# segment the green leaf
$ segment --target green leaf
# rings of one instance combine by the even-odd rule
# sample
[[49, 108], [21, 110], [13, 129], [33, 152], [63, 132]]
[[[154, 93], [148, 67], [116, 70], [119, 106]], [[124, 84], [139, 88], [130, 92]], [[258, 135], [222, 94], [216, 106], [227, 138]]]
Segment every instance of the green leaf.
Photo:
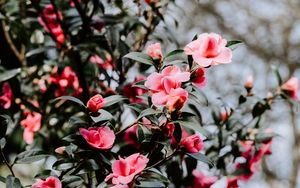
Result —
[[136, 183], [135, 187], [140, 188], [163, 188], [167, 187], [162, 183], [157, 181], [140, 181]]
[[140, 143], [142, 143], [145, 138], [145, 136], [143, 128], [141, 125], [138, 125], [136, 133], [137, 137], [137, 141]]
[[173, 121], [173, 123], [178, 123], [183, 126], [189, 129], [191, 129], [195, 131], [199, 132], [203, 135], [207, 137], [210, 134], [198, 124], [194, 122], [190, 121], [180, 120], [176, 120], [178, 121]]
[[228, 47], [232, 48], [232, 47], [241, 43], [243, 42], [239, 40], [230, 40], [232, 41], [228, 41], [226, 45], [226, 47]]
[[80, 100], [77, 98], [70, 96], [63, 96], [59, 97], [53, 100], [53, 101], [62, 100], [68, 100], [76, 103], [81, 105], [81, 106], [85, 107], [84, 103]]
[[170, 182], [168, 178], [163, 175], [160, 171], [154, 168], [150, 168], [152, 169], [148, 169], [144, 174], [142, 174], [143, 177], [156, 179], [161, 181], [162, 182], [166, 184], [169, 184]]
[[66, 188], [74, 188], [81, 187], [84, 181], [81, 177], [77, 176], [67, 176], [69, 177], [65, 177], [62, 181], [63, 187]]
[[6, 178], [2, 176], [0, 176], [0, 182], [6, 183]]
[[0, 139], [4, 137], [6, 134], [7, 129], [8, 125], [12, 123], [12, 121], [10, 117], [6, 115], [0, 115]]
[[184, 52], [185, 51], [181, 49], [177, 49], [175, 50], [170, 52], [164, 57], [164, 61], [165, 60], [175, 55], [179, 55], [177, 54], [182, 55]]
[[101, 109], [97, 112], [101, 114], [100, 115], [96, 117], [91, 116], [92, 120], [96, 123], [104, 121], [108, 121], [112, 119], [113, 119], [113, 115], [109, 112], [105, 110]]
[[214, 163], [203, 154], [201, 153], [194, 153], [196, 154], [192, 153], [194, 154], [190, 153], [186, 153], [188, 156], [193, 158], [199, 161], [203, 162], [207, 164], [211, 167], [215, 166], [214, 165]]
[[155, 110], [151, 108], [150, 108], [143, 110], [140, 114], [137, 119], [138, 120], [144, 117], [152, 115], [162, 114], [162, 112], [160, 111]]
[[174, 123], [175, 127], [173, 134], [174, 137], [177, 143], [180, 143], [182, 136], [182, 131], [181, 127], [179, 123]]
[[22, 152], [23, 153], [18, 154], [15, 160], [15, 163], [27, 164], [30, 163], [44, 159], [48, 156], [50, 155], [41, 150], [35, 149], [34, 150], [30, 150]]
[[6, 70], [6, 71], [0, 73], [0, 82], [2, 82], [10, 79], [14, 77], [20, 73], [21, 72], [21, 68], [17, 68], [17, 69]]
[[128, 99], [120, 95], [114, 95], [104, 98], [105, 103], [105, 107], [107, 107], [120, 102], [124, 100], [126, 100]]
[[19, 179], [11, 175], [10, 175], [6, 177], [6, 188], [21, 188], [22, 186]]
[[130, 53], [124, 56], [124, 58], [127, 58], [141, 63], [149, 65], [154, 65], [154, 63], [152, 59], [149, 55], [141, 53], [142, 52], [130, 52]]

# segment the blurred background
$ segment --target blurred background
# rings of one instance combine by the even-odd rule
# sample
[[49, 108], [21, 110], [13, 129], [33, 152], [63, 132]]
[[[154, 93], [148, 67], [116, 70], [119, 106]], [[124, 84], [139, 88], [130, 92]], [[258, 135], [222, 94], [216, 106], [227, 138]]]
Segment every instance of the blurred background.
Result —
[[[170, 6], [168, 13], [171, 25], [174, 18], [178, 21], [178, 25], [177, 29], [171, 31], [181, 48], [185, 46], [197, 33], [210, 32], [214, 32], [220, 34], [229, 40], [235, 39], [243, 41], [243, 44], [238, 46], [234, 51], [234, 55], [233, 62], [225, 67], [217, 66], [207, 72], [208, 85], [203, 89], [210, 99], [214, 100], [218, 97], [222, 97], [229, 105], [233, 105], [235, 101], [231, 101], [231, 96], [238, 90], [249, 75], [254, 76], [254, 89], [257, 94], [262, 97], [267, 95], [268, 89], [273, 87], [277, 84], [274, 68], [278, 68], [284, 81], [293, 75], [300, 79], [300, 1], [296, 0], [257, 0], [247, 1], [233, 0], [229, 1], [223, 0], [189, 0], [181, 1], [177, 0], [175, 6]], [[293, 188], [300, 187], [300, 177], [299, 173], [300, 161], [300, 117], [299, 106], [295, 108], [291, 108], [287, 103], [275, 103], [274, 109], [264, 121], [270, 127], [279, 135], [274, 138], [272, 148], [273, 154], [265, 159], [262, 171], [254, 176], [250, 182], [244, 183], [242, 187], [267, 187], [274, 187], [278, 188], [289, 187]], [[173, 44], [168, 48], [174, 48]]]

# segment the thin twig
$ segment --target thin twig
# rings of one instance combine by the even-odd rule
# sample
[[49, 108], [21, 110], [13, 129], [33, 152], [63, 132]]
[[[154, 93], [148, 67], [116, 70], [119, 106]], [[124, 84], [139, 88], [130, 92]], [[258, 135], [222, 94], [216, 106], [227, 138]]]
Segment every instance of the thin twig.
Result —
[[15, 175], [12, 168], [12, 165], [10, 165], [5, 157], [5, 156], [1, 147], [0, 148], [1, 154], [4, 162], [9, 169], [12, 175], [15, 177]]

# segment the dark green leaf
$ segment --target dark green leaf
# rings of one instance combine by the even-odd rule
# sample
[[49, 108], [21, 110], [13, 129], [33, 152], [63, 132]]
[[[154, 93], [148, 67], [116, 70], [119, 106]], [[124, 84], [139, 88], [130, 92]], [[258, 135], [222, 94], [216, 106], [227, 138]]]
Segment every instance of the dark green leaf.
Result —
[[11, 175], [9, 175], [8, 177], [7, 175], [6, 182], [6, 188], [21, 188], [22, 186], [19, 179]]
[[166, 187], [163, 183], [155, 181], [140, 181], [136, 183], [135, 187], [140, 188], [164, 188]]
[[0, 139], [4, 137], [6, 135], [6, 131], [8, 126], [8, 124], [12, 123], [12, 121], [10, 117], [6, 115], [0, 115]]
[[17, 69], [6, 70], [6, 71], [0, 73], [0, 82], [2, 82], [10, 79], [14, 77], [21, 72], [21, 68], [17, 68]]
[[127, 58], [141, 63], [149, 65], [154, 65], [154, 63], [152, 59], [149, 55], [138, 52], [132, 52], [124, 56], [124, 58]]
[[5, 138], [1, 138], [0, 141], [0, 148], [3, 149], [5, 147], [6, 143], [6, 139]]
[[80, 104], [80, 105], [85, 107], [84, 103], [80, 100], [77, 98], [70, 96], [63, 96], [59, 97], [55, 99], [54, 100], [54, 101], [61, 100], [68, 100], [74, 102], [78, 104]]
[[215, 166], [214, 165], [214, 163], [203, 154], [201, 153], [194, 153], [196, 154], [192, 153], [194, 154], [190, 153], [186, 153], [188, 156], [193, 158], [199, 161], [203, 162], [207, 164], [211, 167]]
[[48, 156], [50, 155], [45, 152], [41, 150], [35, 149], [33, 150], [31, 150], [25, 151], [17, 155], [16, 160], [15, 158], [15, 163], [26, 163], [24, 164], [30, 163], [44, 159]]
[[175, 128], [173, 134], [174, 137], [177, 143], [180, 143], [182, 136], [182, 132], [181, 127], [179, 123], [173, 123], [175, 124]]
[[104, 121], [108, 121], [112, 119], [113, 119], [113, 115], [107, 111], [102, 109], [101, 109], [97, 112], [101, 114], [100, 115], [96, 117], [91, 116], [92, 120], [96, 123]]
[[242, 41], [238, 40], [230, 40], [232, 41], [228, 41], [226, 47], [231, 47], [231, 48], [236, 45], [242, 43]]
[[128, 99], [120, 95], [114, 95], [104, 98], [105, 104], [106, 108], [107, 107], [120, 102], [124, 100], [126, 100]]
[[0, 182], [6, 183], [6, 178], [2, 176], [0, 176]]
[[145, 138], [145, 135], [143, 129], [141, 125], [138, 125], [136, 135], [137, 135], [137, 139], [139, 143], [142, 143]]
[[189, 129], [191, 129], [195, 131], [200, 132], [202, 135], [207, 136], [210, 134], [198, 124], [194, 122], [190, 121], [178, 120], [173, 122], [174, 123], [178, 123], [183, 126]]
[[184, 50], [180, 49], [176, 49], [176, 50], [170, 52], [164, 57], [164, 61], [165, 60], [175, 55], [181, 54], [180, 55], [184, 53]]
[[62, 181], [63, 187], [66, 188], [76, 188], [81, 187], [84, 181], [81, 177], [77, 176], [67, 176], [69, 177], [65, 177]]
[[150, 108], [143, 110], [140, 114], [137, 119], [138, 120], [144, 117], [152, 115], [162, 114], [162, 112], [160, 111], [155, 110], [151, 108]]

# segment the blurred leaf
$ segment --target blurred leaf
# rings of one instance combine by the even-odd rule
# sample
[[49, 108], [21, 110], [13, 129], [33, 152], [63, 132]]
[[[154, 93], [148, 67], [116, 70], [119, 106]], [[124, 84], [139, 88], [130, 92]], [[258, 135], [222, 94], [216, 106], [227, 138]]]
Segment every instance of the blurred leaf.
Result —
[[180, 49], [176, 49], [176, 50], [169, 52], [164, 58], [164, 60], [166, 60], [171, 57], [175, 55], [179, 55], [178, 54], [182, 55], [184, 52], [184, 50]]
[[137, 135], [137, 139], [139, 143], [142, 143], [145, 138], [144, 132], [142, 126], [140, 125], [138, 125], [136, 135]]
[[201, 153], [186, 153], [188, 156], [193, 158], [199, 161], [203, 162], [207, 164], [211, 167], [215, 166], [214, 165], [214, 163], [203, 154]]
[[168, 178], [163, 175], [160, 171], [154, 168], [150, 168], [152, 169], [148, 169], [145, 173], [142, 174], [143, 177], [148, 178], [155, 179], [159, 180], [165, 184], [169, 184], [170, 182]]
[[166, 187], [163, 183], [155, 181], [138, 181], [135, 186], [135, 187], [140, 188], [164, 188]]
[[12, 121], [10, 117], [6, 115], [0, 115], [0, 139], [4, 137], [5, 137], [8, 125], [12, 123]]
[[74, 188], [81, 187], [84, 181], [81, 177], [77, 176], [70, 176], [66, 177], [63, 177], [65, 178], [61, 181], [64, 188]]
[[6, 178], [2, 176], [0, 176], [0, 182], [6, 183]]
[[37, 178], [41, 179], [45, 179], [49, 177], [51, 174], [52, 170], [44, 170], [40, 172], [36, 175], [35, 176], [34, 178], [37, 179]]
[[5, 71], [0, 73], [0, 82], [2, 82], [10, 79], [14, 77], [20, 73], [21, 72], [21, 68], [16, 68], [18, 69], [5, 70]]
[[51, 49], [55, 49], [55, 46], [47, 46], [39, 48], [38, 48], [31, 50], [24, 55], [27, 57], [27, 58], [32, 56], [35, 55], [42, 53], [43, 53], [48, 50]]
[[16, 160], [15, 158], [15, 163], [20, 163], [18, 164], [26, 163], [24, 164], [30, 163], [44, 159], [48, 156], [50, 155], [48, 154], [44, 151], [42, 150], [34, 149], [32, 150], [25, 151], [17, 155]]
[[149, 55], [141, 53], [142, 52], [130, 52], [130, 53], [124, 56], [124, 58], [127, 58], [141, 63], [149, 65], [154, 65], [154, 63], [152, 59]]
[[264, 132], [266, 133], [259, 133], [255, 136], [255, 140], [258, 142], [263, 142], [271, 140], [275, 135], [276, 137], [276, 134], [274, 133], [270, 133]]
[[11, 175], [10, 175], [6, 177], [6, 188], [21, 188], [22, 186], [19, 179]]
[[109, 112], [105, 110], [101, 109], [97, 112], [101, 114], [100, 115], [96, 117], [91, 116], [92, 120], [96, 123], [105, 121], [109, 121], [109, 120], [113, 119], [113, 115]]
[[63, 96], [59, 97], [53, 100], [53, 101], [62, 100], [68, 100], [76, 103], [81, 105], [81, 106], [85, 107], [84, 103], [80, 100], [77, 98], [70, 96]]
[[6, 143], [6, 139], [5, 138], [1, 138], [0, 141], [0, 148], [3, 149], [5, 147]]
[[104, 98], [105, 104], [106, 108], [107, 107], [120, 102], [124, 100], [126, 100], [128, 99], [120, 95], [114, 95]]
[[150, 108], [143, 110], [140, 114], [137, 119], [138, 120], [144, 117], [152, 115], [162, 114], [162, 112], [160, 111], [155, 110], [151, 108]]

